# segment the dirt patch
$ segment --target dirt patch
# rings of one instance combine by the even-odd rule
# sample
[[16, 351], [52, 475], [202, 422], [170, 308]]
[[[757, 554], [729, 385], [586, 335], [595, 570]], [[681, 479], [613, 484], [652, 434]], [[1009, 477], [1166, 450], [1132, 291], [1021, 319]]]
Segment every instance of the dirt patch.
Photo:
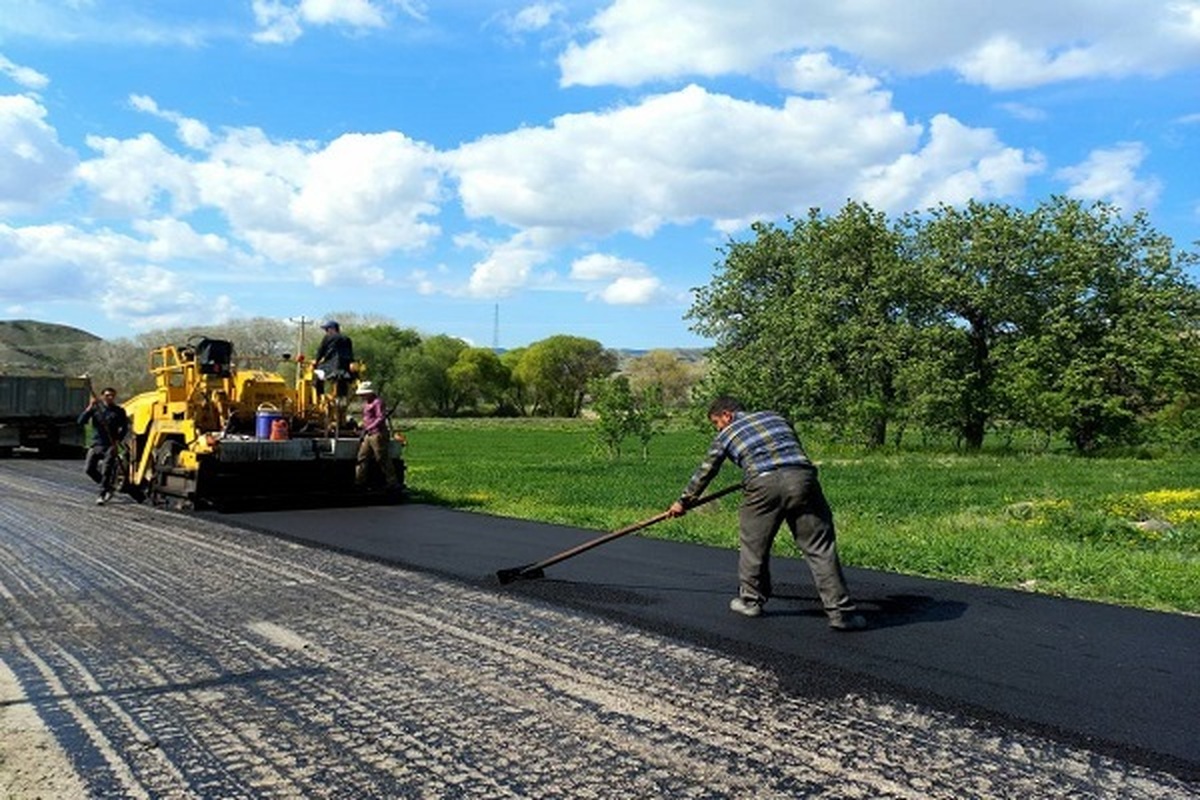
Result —
[[86, 796], [86, 788], [76, 775], [66, 755], [27, 700], [16, 678], [6, 665], [0, 662], [0, 796], [12, 800], [49, 800], [53, 798], [77, 798]]

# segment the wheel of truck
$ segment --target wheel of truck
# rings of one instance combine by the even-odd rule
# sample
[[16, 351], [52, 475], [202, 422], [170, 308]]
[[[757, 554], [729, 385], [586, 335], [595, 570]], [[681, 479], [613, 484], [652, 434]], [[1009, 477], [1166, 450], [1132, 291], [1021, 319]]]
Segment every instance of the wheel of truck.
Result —
[[155, 469], [160, 470], [172, 469], [177, 466], [179, 454], [184, 450], [182, 443], [174, 439], [168, 439], [162, 443], [155, 449], [153, 458]]
[[148, 483], [148, 494], [153, 505], [167, 505], [170, 501], [170, 497], [159, 488], [165, 483], [165, 477], [159, 475], [177, 467], [179, 455], [184, 449], [184, 445], [176, 439], [167, 439], [155, 448], [152, 455], [152, 467]]
[[7, 459], [13, 457], [14, 447], [4, 446], [6, 447], [0, 447], [0, 459]]

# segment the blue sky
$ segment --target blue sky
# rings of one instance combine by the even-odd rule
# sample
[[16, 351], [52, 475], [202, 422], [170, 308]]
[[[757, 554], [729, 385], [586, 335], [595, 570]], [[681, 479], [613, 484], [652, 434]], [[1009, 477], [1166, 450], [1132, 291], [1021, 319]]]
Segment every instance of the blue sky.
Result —
[[810, 0], [634, 0], [534, 2], [491, 0], [0, 0], [0, 317], [59, 321], [114, 339], [153, 329], [247, 317], [309, 318], [349, 311], [488, 346], [515, 347], [562, 332], [623, 348], [704, 346], [685, 318], [693, 287], [709, 284], [723, 244], [757, 220], [781, 221], [816, 207], [833, 214], [851, 197], [892, 214], [975, 198], [1030, 207], [1053, 194], [1113, 202], [1128, 212], [1143, 208], [1180, 249], [1197, 249], [1200, 201], [1200, 0], [1010, 0], [1005, 4], [933, 0], [833, 2]]

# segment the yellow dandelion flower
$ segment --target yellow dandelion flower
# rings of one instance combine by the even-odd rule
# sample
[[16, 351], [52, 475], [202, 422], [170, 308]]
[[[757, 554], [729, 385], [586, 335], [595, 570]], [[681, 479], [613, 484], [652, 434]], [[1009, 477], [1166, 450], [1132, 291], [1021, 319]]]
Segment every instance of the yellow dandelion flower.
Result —
[[1200, 504], [1200, 489], [1166, 489], [1147, 492], [1139, 496], [1145, 501], [1157, 506], [1183, 505], [1194, 503]]

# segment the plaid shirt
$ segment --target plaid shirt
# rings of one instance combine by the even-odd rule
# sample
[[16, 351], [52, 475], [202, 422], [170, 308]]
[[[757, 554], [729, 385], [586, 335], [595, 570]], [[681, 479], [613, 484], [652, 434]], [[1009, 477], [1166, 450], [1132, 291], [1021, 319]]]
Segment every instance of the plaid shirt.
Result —
[[746, 481], [760, 474], [780, 468], [810, 466], [811, 462], [807, 456], [790, 423], [777, 413], [769, 411], [737, 412], [728, 426], [717, 434], [703, 460], [685, 488], [680, 499], [686, 504], [699, 498], [708, 484], [716, 475], [727, 458], [742, 469]]

